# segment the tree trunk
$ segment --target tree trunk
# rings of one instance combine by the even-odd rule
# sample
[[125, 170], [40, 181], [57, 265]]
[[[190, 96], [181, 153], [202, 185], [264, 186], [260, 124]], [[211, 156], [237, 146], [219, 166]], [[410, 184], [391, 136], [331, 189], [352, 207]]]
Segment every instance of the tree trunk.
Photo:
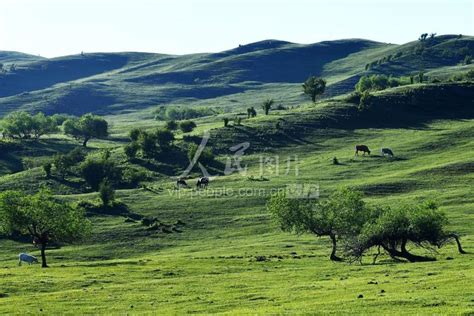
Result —
[[332, 251], [330, 257], [331, 260], [334, 261], [342, 261], [342, 259], [336, 256], [337, 246], [337, 242], [336, 235], [331, 233], [329, 236], [332, 242]]
[[458, 250], [460, 254], [467, 254], [467, 252], [463, 250], [462, 246], [460, 242], [459, 236], [453, 233], [452, 233], [448, 235], [449, 238], [453, 238], [456, 242]]
[[87, 143], [90, 139], [91, 138], [87, 137], [85, 139], [84, 137], [83, 145], [82, 143], [83, 147], [85, 147], [87, 146]]
[[389, 247], [382, 245], [382, 246], [389, 254], [392, 258], [402, 258], [406, 259], [411, 262], [421, 262], [432, 261], [436, 261], [436, 259], [431, 257], [428, 257], [420, 256], [412, 254], [406, 250], [406, 242], [403, 242], [401, 246], [401, 251], [398, 251], [397, 249]]
[[48, 266], [47, 264], [45, 252], [46, 248], [46, 243], [42, 243], [41, 246], [41, 250], [42, 264], [42, 268], [47, 268]]

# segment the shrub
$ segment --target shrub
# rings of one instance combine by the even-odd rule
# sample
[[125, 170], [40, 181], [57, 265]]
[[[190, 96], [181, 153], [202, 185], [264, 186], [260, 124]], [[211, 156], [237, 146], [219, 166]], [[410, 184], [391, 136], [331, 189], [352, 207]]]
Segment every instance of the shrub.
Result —
[[178, 129], [178, 123], [174, 120], [169, 120], [171, 121], [167, 121], [165, 126], [166, 128], [167, 129], [173, 131]]
[[157, 142], [161, 149], [165, 149], [165, 150], [169, 148], [174, 140], [174, 135], [170, 130], [166, 129], [158, 129], [155, 133], [155, 137]]
[[100, 183], [99, 188], [99, 195], [101, 200], [104, 207], [108, 207], [110, 203], [114, 201], [115, 197], [115, 191], [109, 181], [105, 180]]
[[127, 157], [129, 160], [133, 160], [135, 158], [140, 147], [136, 142], [132, 142], [124, 146], [124, 152]]
[[180, 128], [183, 133], [187, 133], [193, 131], [193, 129], [197, 127], [196, 123], [193, 121], [182, 121], [179, 125]]
[[57, 154], [53, 156], [53, 163], [55, 167], [56, 171], [60, 176], [62, 179], [66, 179], [65, 178], [70, 169], [74, 164], [68, 156], [63, 154]]
[[134, 168], [126, 168], [123, 172], [123, 182], [126, 184], [134, 186], [138, 185], [141, 181], [145, 181], [148, 177], [145, 171], [133, 169]]
[[81, 164], [80, 169], [81, 174], [84, 179], [89, 186], [96, 192], [99, 188], [100, 183], [106, 180], [110, 181], [112, 183], [119, 183], [122, 179], [122, 172], [112, 161], [108, 160], [97, 160], [89, 158]]
[[[206, 147], [204, 147], [199, 156], [198, 161], [205, 165], [208, 164], [212, 163], [214, 160], [214, 156], [211, 149]], [[192, 145], [191, 143], [188, 149], [188, 158], [191, 162], [192, 161], [196, 154], [199, 148], [199, 146], [198, 145], [193, 143]]]
[[196, 107], [174, 106], [160, 106], [155, 112], [155, 119], [160, 120], [187, 120], [201, 117], [214, 115], [219, 112], [214, 109], [206, 107]]
[[229, 122], [229, 118], [223, 118], [224, 126], [225, 127], [227, 127]]
[[372, 95], [368, 92], [370, 91], [365, 91], [361, 94], [360, 101], [358, 108], [361, 111], [368, 109], [370, 105], [371, 99], [372, 101]]
[[326, 86], [326, 82], [324, 79], [313, 76], [311, 76], [302, 84], [304, 94], [309, 95], [311, 99], [314, 103], [316, 100], [316, 98], [324, 93]]
[[360, 103], [361, 93], [357, 91], [354, 92], [350, 94], [350, 95], [346, 97], [345, 101], [349, 103], [357, 104], [358, 105]]
[[150, 158], [155, 156], [157, 152], [156, 139], [155, 135], [149, 133], [144, 131], [142, 131], [138, 139], [138, 144], [141, 150], [144, 157], [148, 157]]
[[50, 162], [45, 163], [42, 167], [45, 174], [46, 178], [50, 178], [51, 176], [52, 163]]
[[137, 141], [141, 133], [141, 130], [137, 128], [132, 129], [129, 133], [129, 137], [132, 142]]

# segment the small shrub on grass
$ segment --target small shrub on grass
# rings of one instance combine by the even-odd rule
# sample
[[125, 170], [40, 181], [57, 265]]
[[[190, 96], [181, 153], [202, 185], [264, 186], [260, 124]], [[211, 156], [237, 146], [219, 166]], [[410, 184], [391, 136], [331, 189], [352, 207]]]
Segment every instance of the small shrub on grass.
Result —
[[358, 108], [359, 111], [363, 111], [368, 109], [372, 100], [373, 97], [372, 96], [369, 92], [370, 91], [364, 91], [361, 95], [361, 96]]
[[99, 188], [99, 195], [101, 200], [104, 207], [108, 207], [112, 201], [113, 202], [115, 199], [115, 191], [112, 186], [108, 180], [105, 180], [100, 183]]
[[178, 129], [178, 123], [174, 120], [169, 120], [171, 121], [167, 121], [165, 126], [166, 126], [167, 129], [173, 131]]
[[[200, 154], [198, 161], [204, 165], [212, 163], [214, 160], [214, 154], [213, 154], [211, 149], [206, 147], [207, 148], [204, 148]], [[188, 149], [188, 158], [191, 162], [195, 156], [199, 148], [199, 146], [198, 145], [193, 143], [192, 145], [191, 143]]]
[[193, 131], [197, 126], [195, 122], [193, 121], [182, 121], [179, 125], [179, 127], [183, 133], [187, 133]]
[[128, 160], [132, 160], [136, 158], [137, 153], [140, 147], [136, 142], [132, 142], [124, 146], [124, 152], [128, 159]]
[[47, 178], [49, 179], [51, 176], [52, 163], [50, 162], [46, 162], [42, 167], [46, 177]]

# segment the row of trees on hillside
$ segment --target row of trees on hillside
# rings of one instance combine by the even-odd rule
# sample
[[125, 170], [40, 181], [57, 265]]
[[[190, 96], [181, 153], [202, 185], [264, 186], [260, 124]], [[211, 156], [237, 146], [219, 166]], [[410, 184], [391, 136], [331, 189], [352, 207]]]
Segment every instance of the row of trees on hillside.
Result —
[[0, 128], [3, 138], [8, 138], [24, 140], [27, 139], [38, 139], [43, 136], [60, 132], [61, 126], [65, 134], [82, 141], [83, 147], [87, 146], [88, 141], [93, 138], [104, 138], [108, 136], [108, 124], [106, 120], [98, 116], [90, 114], [83, 115], [82, 117], [71, 117], [57, 114], [52, 116], [47, 116], [40, 112], [34, 115], [21, 111], [13, 112], [5, 116], [0, 122]]
[[141, 153], [143, 157], [149, 158], [153, 158], [160, 152], [168, 152], [170, 149], [175, 138], [173, 132], [166, 128], [161, 128], [152, 132], [139, 129], [134, 129], [129, 132], [130, 143], [124, 147], [124, 151], [126, 155], [129, 159], [134, 159], [138, 153]]
[[[325, 200], [299, 199], [291, 198], [282, 193], [274, 196], [268, 201], [268, 209], [282, 229], [287, 232], [304, 233], [310, 233], [319, 237], [326, 236], [330, 238], [332, 245], [331, 260], [338, 261], [342, 259], [336, 253], [341, 247], [345, 256], [352, 260], [359, 260], [373, 248], [377, 249], [379, 254], [381, 249], [393, 258], [402, 258], [412, 262], [434, 260], [433, 258], [416, 255], [410, 252], [408, 246], [413, 246], [431, 249], [431, 247], [440, 247], [453, 240], [457, 242], [459, 253], [465, 253], [456, 234], [446, 231], [447, 218], [437, 207], [434, 203], [429, 201], [417, 204], [404, 205], [395, 207], [369, 206], [364, 202], [362, 193], [354, 190], [345, 188], [337, 191]], [[378, 258], [376, 254], [374, 261]]]
[[55, 133], [59, 131], [58, 122], [57, 118], [53, 116], [47, 116], [42, 113], [32, 115], [26, 112], [14, 112], [7, 115], [1, 122], [0, 129], [4, 138], [30, 139], [31, 138], [38, 139], [43, 135]]

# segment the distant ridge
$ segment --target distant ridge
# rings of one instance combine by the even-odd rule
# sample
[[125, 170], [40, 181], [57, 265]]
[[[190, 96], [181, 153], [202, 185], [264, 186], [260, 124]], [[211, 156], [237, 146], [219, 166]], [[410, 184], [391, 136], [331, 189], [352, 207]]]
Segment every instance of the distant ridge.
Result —
[[310, 75], [323, 76], [328, 82], [326, 97], [351, 92], [360, 76], [377, 73], [398, 76], [407, 76], [422, 70], [428, 72], [449, 67], [449, 72], [466, 71], [460, 66], [467, 55], [474, 56], [474, 38], [470, 36], [442, 35], [421, 43], [417, 40], [401, 45], [390, 44], [363, 39], [345, 39], [308, 44], [299, 44], [272, 39], [241, 45], [222, 52], [179, 55], [131, 52], [109, 53], [87, 53], [48, 59], [16, 52], [0, 52], [0, 59], [17, 64], [13, 70], [7, 69], [0, 74], [0, 115], [18, 109], [51, 113], [63, 112], [75, 114], [90, 112], [106, 114], [139, 111], [159, 105], [176, 104], [207, 104], [245, 108], [246, 104], [257, 104], [262, 97], [270, 95], [287, 105], [298, 105], [307, 100], [301, 95], [301, 83]]

